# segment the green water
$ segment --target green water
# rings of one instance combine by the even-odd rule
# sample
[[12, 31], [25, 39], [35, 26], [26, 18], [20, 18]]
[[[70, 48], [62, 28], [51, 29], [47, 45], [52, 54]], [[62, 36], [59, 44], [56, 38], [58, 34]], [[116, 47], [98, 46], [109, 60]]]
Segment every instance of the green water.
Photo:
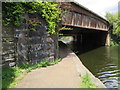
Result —
[[93, 48], [91, 49], [90, 47], [86, 46], [82, 47], [84, 46], [80, 46], [77, 44], [73, 45], [75, 44], [69, 44], [68, 46], [75, 52], [82, 62], [94, 75], [96, 77], [100, 79], [106, 87], [111, 88], [118, 88], [118, 84], [120, 87], [120, 68], [118, 68], [118, 61], [120, 61], [120, 59], [118, 58], [120, 55], [120, 53], [118, 53], [118, 48], [120, 47], [105, 47], [105, 46]]

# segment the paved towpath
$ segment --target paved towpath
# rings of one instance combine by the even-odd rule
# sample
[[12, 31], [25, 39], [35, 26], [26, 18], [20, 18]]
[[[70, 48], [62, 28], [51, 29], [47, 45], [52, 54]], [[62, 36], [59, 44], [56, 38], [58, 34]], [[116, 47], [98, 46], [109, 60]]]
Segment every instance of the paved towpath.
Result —
[[62, 61], [55, 65], [46, 67], [47, 68], [40, 68], [33, 70], [25, 76], [23, 80], [18, 83], [20, 84], [16, 85], [16, 88], [80, 88], [81, 80], [80, 73], [78, 71], [77, 66], [75, 60], [76, 57], [73, 57], [72, 53], [70, 53], [70, 51], [66, 49], [66, 46], [64, 46], [64, 47], [60, 49], [60, 56], [63, 58]]
[[68, 50], [66, 45], [62, 43], [60, 43], [60, 54], [59, 54], [62, 59], [62, 61], [55, 65], [46, 67], [47, 68], [40, 68], [33, 70], [29, 73], [26, 75], [22, 81], [17, 84], [15, 88], [80, 88], [81, 83], [82, 79], [81, 77], [85, 75], [87, 73], [88, 73], [91, 79], [98, 89], [99, 88], [106, 88], [101, 81], [97, 78], [85, 67], [77, 56], [70, 50]]

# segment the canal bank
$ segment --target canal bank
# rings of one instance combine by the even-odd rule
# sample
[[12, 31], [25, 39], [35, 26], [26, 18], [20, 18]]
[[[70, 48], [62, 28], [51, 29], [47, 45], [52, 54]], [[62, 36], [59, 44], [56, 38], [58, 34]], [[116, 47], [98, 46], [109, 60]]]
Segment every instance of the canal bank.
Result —
[[76, 56], [74, 52], [72, 52], [69, 48], [68, 50], [67, 45], [60, 42], [60, 54], [59, 54], [62, 59], [62, 61], [55, 65], [46, 67], [44, 68], [38, 68], [33, 70], [24, 77], [23, 80], [22, 80], [17, 84], [15, 88], [80, 88], [81, 86], [82, 80], [82, 76], [84, 76], [87, 72], [88, 74], [97, 88], [107, 88], [98, 80], [100, 79], [95, 78], [87, 69], [81, 62], [77, 56]]
[[119, 61], [120, 59], [118, 57], [120, 56], [119, 51], [118, 52], [120, 46], [113, 46], [109, 47], [105, 46], [101, 46], [91, 45], [93, 46], [87, 45], [82, 45], [78, 42], [71, 41], [70, 43], [67, 43], [67, 45], [78, 57], [87, 69], [96, 77], [108, 88], [119, 88], [120, 84], [119, 77], [120, 79], [120, 74]]
[[67, 47], [67, 45], [62, 42], [59, 43], [60, 45], [59, 44], [60, 48], [60, 54], [59, 54], [61, 58], [66, 58], [67, 60], [71, 59], [73, 61], [77, 71], [77, 75], [82, 78], [83, 77], [87, 74], [88, 74], [94, 84], [95, 84], [96, 88], [106, 88], [102, 82], [97, 78], [86, 68], [78, 57], [72, 50]]

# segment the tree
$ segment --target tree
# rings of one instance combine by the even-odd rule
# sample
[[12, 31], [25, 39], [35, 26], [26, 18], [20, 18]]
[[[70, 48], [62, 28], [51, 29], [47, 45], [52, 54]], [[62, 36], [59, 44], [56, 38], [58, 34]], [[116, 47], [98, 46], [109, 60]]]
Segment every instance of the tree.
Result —
[[120, 43], [120, 12], [118, 12], [114, 14], [108, 13], [106, 13], [106, 18], [109, 22], [110, 24], [113, 28], [112, 34], [112, 38], [115, 42]]

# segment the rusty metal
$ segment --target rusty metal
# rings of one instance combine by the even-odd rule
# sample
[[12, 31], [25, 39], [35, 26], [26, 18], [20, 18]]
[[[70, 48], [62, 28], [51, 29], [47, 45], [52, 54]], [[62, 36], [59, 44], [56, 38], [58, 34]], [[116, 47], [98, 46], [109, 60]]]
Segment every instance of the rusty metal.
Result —
[[99, 30], [108, 31], [109, 29], [109, 22], [93, 12], [78, 4], [71, 2], [62, 2], [60, 5], [60, 9], [61, 7], [63, 11], [62, 24], [63, 25], [72, 26], [86, 28], [95, 29]]

